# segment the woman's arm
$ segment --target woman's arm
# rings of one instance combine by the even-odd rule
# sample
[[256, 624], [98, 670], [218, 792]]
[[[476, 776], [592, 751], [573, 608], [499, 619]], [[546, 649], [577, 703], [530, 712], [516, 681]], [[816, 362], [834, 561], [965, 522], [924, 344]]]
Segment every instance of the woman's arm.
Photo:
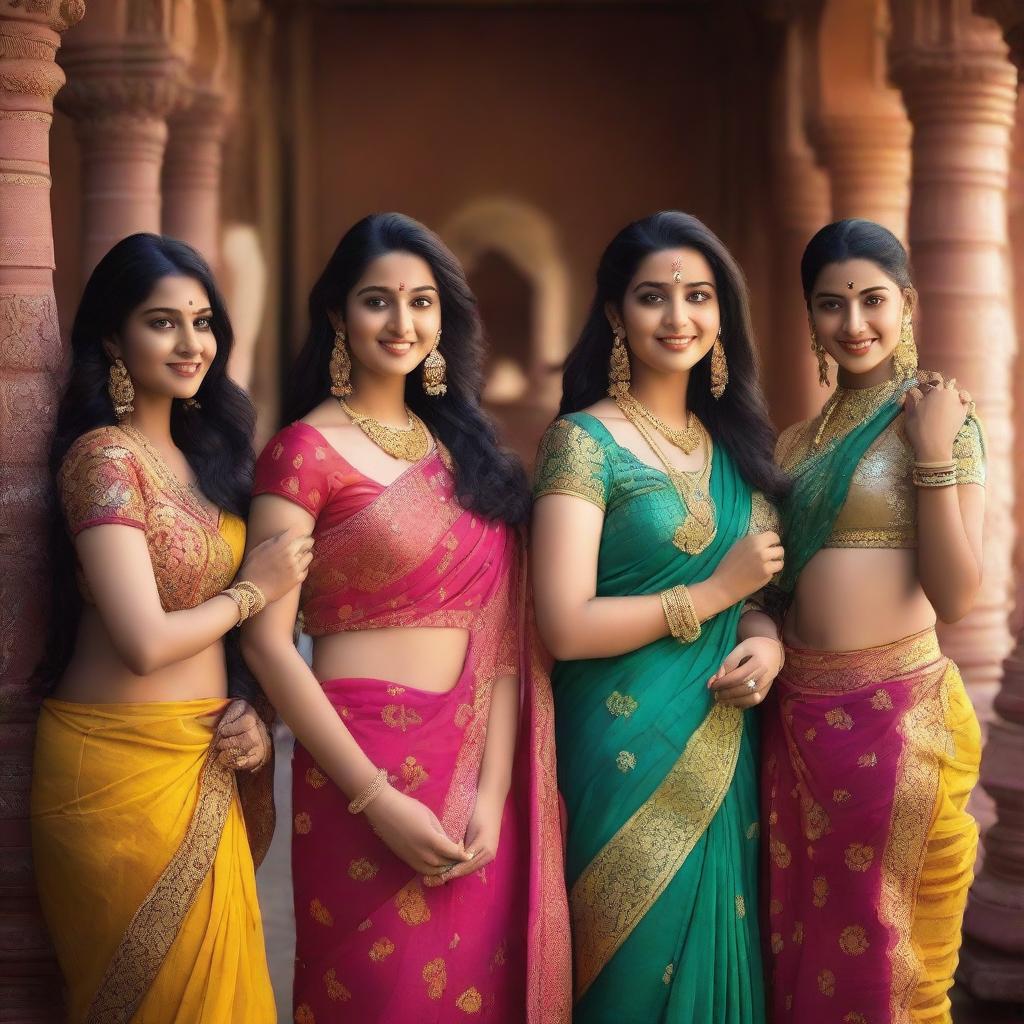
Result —
[[939, 488], [918, 488], [917, 511], [918, 551], [918, 572], [922, 587], [940, 620], [946, 623], [956, 622], [970, 611], [981, 584], [982, 548], [985, 496], [984, 487], [974, 484]]
[[[535, 502], [531, 547], [531, 564], [538, 628], [553, 657], [563, 661], [616, 656], [630, 652], [670, 634], [659, 594], [600, 598], [596, 597], [598, 557], [603, 521], [603, 510], [583, 499], [568, 494], [545, 494]], [[782, 551], [775, 533], [764, 533], [739, 539], [709, 578], [687, 587], [699, 621], [705, 621], [762, 587], [781, 566]]]
[[[118, 655], [131, 672], [142, 677], [199, 653], [217, 641], [239, 622], [239, 608], [231, 598], [221, 593], [191, 609], [167, 612], [162, 608], [144, 530], [120, 524], [102, 524], [83, 529], [74, 540], [78, 557], [100, 616]], [[309, 544], [297, 533], [272, 539], [244, 565], [238, 576], [255, 582], [269, 599], [304, 578], [309, 559]]]

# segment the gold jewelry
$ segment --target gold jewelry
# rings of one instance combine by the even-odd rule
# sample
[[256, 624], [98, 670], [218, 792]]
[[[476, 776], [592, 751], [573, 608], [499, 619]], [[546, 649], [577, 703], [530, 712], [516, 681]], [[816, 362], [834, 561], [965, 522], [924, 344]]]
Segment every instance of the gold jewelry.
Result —
[[108, 381], [108, 392], [117, 420], [122, 420], [134, 411], [135, 388], [123, 361], [119, 356], [114, 361], [109, 370]]
[[746, 679], [744, 684], [748, 690], [752, 691], [756, 689], [757, 685], [756, 679], [753, 677]]
[[239, 612], [238, 625], [259, 613], [266, 607], [266, 598], [260, 588], [249, 580], [242, 580], [220, 593], [229, 597], [235, 602]]
[[385, 424], [369, 416], [357, 412], [340, 396], [336, 396], [339, 405], [357, 427], [374, 443], [386, 453], [394, 458], [410, 462], [418, 462], [429, 453], [431, 441], [431, 434], [422, 420], [406, 406], [409, 427], [398, 428]]
[[828, 366], [825, 349], [819, 342], [817, 337], [815, 325], [812, 318], [808, 316], [810, 332], [810, 340], [811, 348], [817, 360], [818, 368], [819, 384], [824, 387], [829, 386]]
[[628, 390], [615, 399], [620, 405], [625, 404], [629, 406], [633, 412], [647, 420], [675, 446], [685, 453], [690, 454], [700, 445], [703, 435], [699, 427], [694, 426], [695, 417], [688, 410], [686, 426], [682, 430], [671, 427], [638, 400]]
[[940, 488], [957, 485], [956, 461], [950, 460], [937, 462], [915, 462], [912, 471], [912, 481], [914, 486], [926, 488]]
[[892, 356], [893, 366], [893, 379], [897, 381], [907, 380], [914, 376], [918, 367], [918, 354], [914, 337], [912, 313], [908, 307], [904, 313], [901, 328], [900, 338]]
[[615, 399], [618, 407], [628, 421], [632, 423], [662, 464], [667, 475], [685, 509], [685, 517], [674, 533], [673, 544], [687, 554], [695, 555], [706, 549], [717, 534], [716, 514], [717, 510], [710, 494], [710, 479], [712, 466], [713, 446], [710, 436], [697, 416], [692, 419], [701, 433], [707, 451], [703, 468], [696, 472], [688, 472], [677, 469], [669, 461], [654, 437], [643, 416], [635, 410], [634, 404], [643, 406], [631, 394], [632, 403]]
[[852, 389], [839, 386], [823, 406], [820, 423], [811, 446], [813, 451], [824, 442], [831, 444], [874, 415], [887, 402], [901, 392], [903, 384], [894, 380], [889, 380], [870, 388]]
[[199, 401], [195, 398], [190, 398], [183, 401], [184, 408], [191, 410], [200, 410], [202, 407]]
[[725, 391], [729, 379], [728, 366], [724, 349], [721, 339], [721, 330], [720, 327], [712, 348], [710, 374], [711, 380], [710, 390], [713, 397], [717, 400], [721, 398]]
[[613, 332], [613, 341], [610, 358], [608, 395], [613, 398], [617, 398], [628, 391], [631, 377], [629, 358], [621, 328], [615, 328]]
[[701, 625], [697, 616], [687, 586], [678, 585], [660, 593], [663, 610], [671, 635], [682, 643], [692, 643], [701, 636]]
[[386, 769], [382, 768], [377, 770], [372, 781], [348, 804], [348, 811], [352, 814], [358, 814], [364, 811], [369, 804], [378, 797], [388, 783], [388, 774]]
[[331, 395], [339, 399], [352, 393], [352, 387], [350, 379], [351, 369], [351, 358], [346, 345], [347, 338], [344, 329], [338, 328], [335, 333], [335, 339], [330, 360]]
[[435, 397], [447, 394], [446, 360], [439, 350], [441, 333], [440, 329], [437, 333], [435, 344], [424, 362], [423, 369], [423, 386], [426, 394]]

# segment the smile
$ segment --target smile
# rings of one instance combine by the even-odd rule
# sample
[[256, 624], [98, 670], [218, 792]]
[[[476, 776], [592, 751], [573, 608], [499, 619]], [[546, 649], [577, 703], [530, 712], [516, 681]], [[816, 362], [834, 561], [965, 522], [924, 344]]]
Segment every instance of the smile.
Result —
[[182, 362], [180, 363], [173, 363], [167, 364], [169, 368], [180, 376], [187, 378], [194, 377], [202, 369], [202, 362]]
[[852, 355], [859, 356], [868, 352], [877, 339], [873, 338], [868, 338], [855, 341], [840, 341], [838, 342], [845, 351]]
[[656, 339], [661, 345], [673, 351], [683, 351], [697, 340], [696, 336], [664, 336]]
[[387, 352], [396, 356], [401, 356], [406, 354], [411, 351], [414, 343], [407, 341], [385, 341], [381, 340], [378, 344]]

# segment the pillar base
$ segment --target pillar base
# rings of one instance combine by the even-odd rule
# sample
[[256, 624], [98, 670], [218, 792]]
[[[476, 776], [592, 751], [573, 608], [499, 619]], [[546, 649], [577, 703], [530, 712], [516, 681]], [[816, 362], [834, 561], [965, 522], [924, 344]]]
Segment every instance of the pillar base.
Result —
[[1024, 956], [1004, 953], [968, 937], [960, 951], [959, 965], [956, 976], [957, 982], [979, 999], [996, 1002], [1020, 1003], [1024, 1007]]

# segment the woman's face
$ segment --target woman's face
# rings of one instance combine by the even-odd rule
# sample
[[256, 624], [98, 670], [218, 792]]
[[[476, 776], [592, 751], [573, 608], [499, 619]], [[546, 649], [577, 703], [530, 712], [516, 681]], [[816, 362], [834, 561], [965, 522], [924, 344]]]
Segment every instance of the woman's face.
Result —
[[421, 257], [405, 252], [390, 252], [370, 262], [347, 298], [344, 321], [332, 315], [332, 324], [345, 330], [353, 364], [353, 379], [357, 382], [360, 371], [376, 375], [407, 376], [426, 358], [434, 346], [441, 328], [441, 308], [436, 280], [428, 263]]
[[104, 346], [111, 359], [121, 357], [133, 382], [137, 399], [149, 395], [162, 398], [187, 399], [196, 395], [216, 355], [217, 345], [212, 329], [212, 309], [206, 289], [195, 279], [183, 276], [166, 276], [159, 280], [146, 300], [130, 313], [117, 336], [106, 341]]
[[613, 329], [623, 328], [630, 353], [634, 376], [643, 366], [659, 374], [686, 373], [707, 354], [715, 342], [720, 326], [719, 300], [713, 271], [706, 258], [697, 249], [677, 248], [652, 253], [640, 263], [623, 297], [621, 312], [609, 303], [605, 310]]
[[888, 363], [899, 343], [905, 310], [909, 312], [910, 292], [904, 290], [872, 261], [858, 258], [825, 265], [819, 274], [810, 299], [810, 314], [819, 342], [845, 372], [857, 375], [866, 374]]

